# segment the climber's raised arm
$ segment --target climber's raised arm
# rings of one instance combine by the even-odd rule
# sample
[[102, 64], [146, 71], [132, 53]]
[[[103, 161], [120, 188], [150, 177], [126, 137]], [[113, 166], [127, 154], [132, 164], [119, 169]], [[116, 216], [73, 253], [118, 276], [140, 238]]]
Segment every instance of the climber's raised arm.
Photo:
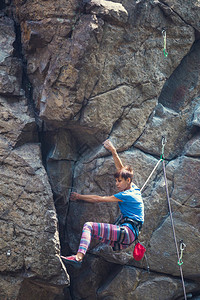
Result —
[[116, 149], [110, 140], [107, 140], [103, 142], [104, 147], [111, 152], [114, 160], [115, 166], [118, 172], [119, 171], [124, 167], [124, 166], [122, 162], [117, 153]]

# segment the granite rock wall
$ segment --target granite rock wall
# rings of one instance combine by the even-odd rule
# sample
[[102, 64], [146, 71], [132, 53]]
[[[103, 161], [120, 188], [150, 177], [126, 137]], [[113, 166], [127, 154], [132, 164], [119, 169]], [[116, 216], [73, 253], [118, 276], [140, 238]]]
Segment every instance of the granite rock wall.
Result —
[[[117, 253], [107, 246], [93, 242], [80, 270], [66, 269], [59, 257], [60, 253], [67, 255], [76, 252], [84, 221], [114, 222], [119, 210], [116, 204], [94, 204], [68, 201], [71, 190], [86, 194], [110, 195], [116, 192], [113, 178], [114, 168], [113, 159], [101, 143], [108, 138], [115, 144], [123, 162], [133, 166], [135, 183], [141, 187], [160, 158], [162, 151], [162, 135], [166, 140], [164, 152], [168, 185], [178, 244], [182, 239], [186, 245], [183, 256], [183, 271], [187, 296], [194, 300], [200, 297], [199, 221], [200, 193], [200, 27], [199, 20], [200, 6], [198, 1], [167, 1], [151, 0], [147, 1], [61, 0], [55, 1], [45, 0], [4, 0], [0, 6], [0, 100], [1, 108], [0, 138], [1, 236], [0, 298], [24, 300], [45, 299], [93, 300], [98, 299], [158, 299], [162, 300], [183, 299], [183, 292], [166, 195], [162, 165], [161, 163], [143, 192], [145, 207], [145, 221], [140, 237], [147, 250], [147, 260], [136, 262], [132, 257], [133, 246], [124, 251]], [[164, 41], [163, 32], [166, 32], [167, 57], [163, 54]]]

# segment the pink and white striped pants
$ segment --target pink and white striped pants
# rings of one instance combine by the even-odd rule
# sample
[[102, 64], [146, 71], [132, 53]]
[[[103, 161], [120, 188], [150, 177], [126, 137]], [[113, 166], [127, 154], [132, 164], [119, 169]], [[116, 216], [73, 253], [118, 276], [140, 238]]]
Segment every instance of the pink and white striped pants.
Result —
[[[104, 223], [86, 222], [83, 227], [83, 229], [81, 239], [79, 246], [78, 252], [85, 254], [90, 244], [91, 240], [92, 237], [104, 243], [113, 247], [114, 246], [114, 242], [119, 240], [120, 234], [120, 226], [111, 224]], [[124, 239], [123, 244], [120, 244], [120, 249], [124, 249], [128, 247], [131, 243], [132, 244], [135, 239], [135, 235], [134, 234], [130, 228], [126, 226], [123, 226], [125, 230], [125, 235]]]

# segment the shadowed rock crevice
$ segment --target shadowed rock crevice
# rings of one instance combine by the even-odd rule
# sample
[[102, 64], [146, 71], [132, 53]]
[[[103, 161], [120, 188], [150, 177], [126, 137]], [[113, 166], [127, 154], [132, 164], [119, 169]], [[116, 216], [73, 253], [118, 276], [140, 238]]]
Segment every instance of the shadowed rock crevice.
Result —
[[198, 96], [198, 92], [199, 82], [199, 72], [198, 72], [200, 65], [200, 57], [199, 53], [200, 47], [200, 41], [196, 41], [192, 47], [188, 55], [183, 59], [181, 63], [168, 80], [165, 84], [161, 92], [158, 102], [166, 106], [167, 107], [179, 112], [188, 105], [192, 98], [191, 92], [189, 97], [187, 96], [190, 90], [194, 95], [193, 97]]
[[41, 282], [37, 280], [33, 280], [25, 279], [22, 283], [22, 284], [17, 300], [26, 299], [35, 300], [33, 299], [43, 300], [41, 299], [58, 300], [62, 300], [68, 297], [69, 293], [68, 292], [64, 294], [63, 289], [65, 287], [60, 287], [60, 289], [55, 286], [50, 286], [44, 282]]
[[23, 55], [21, 39], [21, 31], [20, 24], [17, 24], [16, 20], [15, 22], [14, 20], [14, 25], [15, 33], [16, 37], [14, 42], [13, 45], [14, 50], [13, 52], [13, 56], [18, 58], [22, 60], [23, 62]]
[[[59, 244], [56, 215], [53, 203], [52, 195], [47, 176], [41, 161], [40, 147], [38, 143], [38, 131], [34, 116], [34, 110], [32, 106], [30, 94], [25, 92], [28, 81], [26, 71], [24, 68], [24, 58], [20, 41], [14, 42], [20, 38], [20, 28], [16, 30], [13, 20], [3, 14], [0, 19], [0, 39], [1, 43], [0, 60], [0, 72], [1, 76], [0, 97], [1, 108], [0, 141], [0, 169], [1, 179], [0, 183], [1, 195], [1, 220], [1, 245], [0, 254], [1, 258], [0, 273], [0, 298], [5, 299], [27, 299], [27, 296], [20, 294], [21, 287], [27, 285], [22, 283], [24, 279], [28, 277], [39, 280], [42, 285], [46, 281], [45, 285], [49, 290], [48, 295], [53, 294], [51, 290], [52, 285], [58, 290], [57, 294], [61, 294], [63, 287], [68, 285], [68, 275], [59, 257]], [[46, 270], [46, 265], [50, 265], [45, 259], [52, 261], [50, 267]], [[38, 287], [37, 292], [39, 295], [43, 289]], [[45, 256], [48, 248], [48, 258]], [[8, 288], [10, 284], [12, 287]]]
[[5, 0], [2, 0], [0, 4], [0, 10], [1, 10], [5, 9], [6, 5]]
[[195, 31], [195, 40], [198, 41], [200, 40], [200, 31], [196, 30]]

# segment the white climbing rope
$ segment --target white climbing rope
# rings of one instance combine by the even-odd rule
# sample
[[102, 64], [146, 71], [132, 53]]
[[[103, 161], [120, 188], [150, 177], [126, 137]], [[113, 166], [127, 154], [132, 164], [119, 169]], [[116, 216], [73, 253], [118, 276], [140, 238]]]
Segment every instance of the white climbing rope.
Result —
[[170, 217], [173, 233], [176, 250], [178, 259], [178, 264], [180, 268], [180, 271], [183, 289], [184, 295], [184, 299], [187, 300], [186, 292], [183, 274], [182, 265], [182, 257], [184, 249], [187, 246], [182, 242], [180, 246], [181, 254], [180, 256], [179, 254], [179, 250], [178, 248], [176, 236], [174, 224], [172, 214], [172, 212], [170, 200], [168, 188], [168, 184], [167, 179], [165, 166], [164, 155], [164, 149], [166, 141], [165, 137], [162, 137], [162, 152], [160, 160], [159, 160], [147, 179], [141, 189], [141, 193], [142, 192], [144, 188], [149, 181], [153, 174], [157, 168], [160, 162], [162, 161], [164, 178], [165, 182], [166, 192], [169, 210]]
[[157, 168], [160, 162], [164, 160], [164, 149], [166, 141], [165, 137], [163, 135], [162, 138], [162, 153], [160, 159], [157, 163], [153, 170], [152, 171], [144, 184], [140, 190], [142, 192], [144, 188], [150, 179], [153, 174]]
[[175, 230], [173, 219], [171, 206], [169, 194], [168, 188], [168, 184], [167, 179], [165, 166], [165, 162], [163, 159], [163, 170], [165, 183], [167, 199], [168, 203], [169, 210], [171, 223], [173, 232], [174, 240], [177, 254], [178, 260], [178, 264], [180, 268], [180, 271], [182, 283], [184, 294], [184, 299], [187, 300], [185, 285], [184, 280], [182, 267], [180, 263], [182, 258], [182, 255], [180, 258], [179, 253], [177, 242]]
[[152, 171], [144, 184], [140, 190], [142, 192], [144, 188], [150, 179], [157, 168], [159, 164], [163, 159], [160, 159], [157, 163], [156, 165]]

